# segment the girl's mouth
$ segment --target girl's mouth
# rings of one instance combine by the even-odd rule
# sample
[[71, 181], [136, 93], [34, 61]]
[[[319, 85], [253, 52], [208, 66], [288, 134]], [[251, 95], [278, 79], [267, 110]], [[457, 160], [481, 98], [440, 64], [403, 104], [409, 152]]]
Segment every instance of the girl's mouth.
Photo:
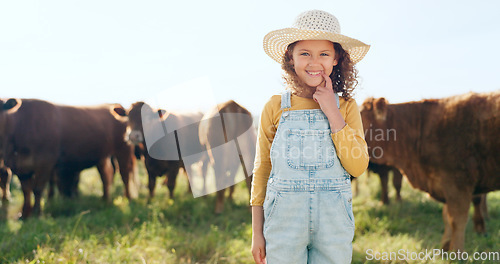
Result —
[[306, 71], [307, 74], [312, 77], [320, 77], [322, 75], [322, 71]]

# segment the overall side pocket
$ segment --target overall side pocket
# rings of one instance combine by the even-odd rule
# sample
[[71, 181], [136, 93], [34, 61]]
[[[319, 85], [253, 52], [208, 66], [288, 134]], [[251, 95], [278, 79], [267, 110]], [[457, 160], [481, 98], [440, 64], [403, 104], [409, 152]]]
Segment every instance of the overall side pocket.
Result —
[[277, 205], [279, 200], [279, 194], [278, 192], [268, 188], [266, 192], [266, 197], [263, 205], [264, 215], [264, 232], [265, 232], [271, 223], [271, 221], [273, 214], [276, 210]]
[[344, 210], [346, 218], [352, 227], [356, 226], [355, 225], [355, 221], [353, 213], [352, 204], [352, 192], [348, 191], [341, 191], [342, 203], [345, 210]]

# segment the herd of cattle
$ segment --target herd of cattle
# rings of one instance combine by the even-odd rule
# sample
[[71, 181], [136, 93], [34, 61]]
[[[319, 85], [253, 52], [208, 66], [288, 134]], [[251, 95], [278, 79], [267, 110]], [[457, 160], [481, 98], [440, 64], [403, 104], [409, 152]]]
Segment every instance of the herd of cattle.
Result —
[[[53, 195], [55, 185], [63, 196], [72, 197], [78, 195], [78, 183], [81, 170], [96, 166], [103, 182], [103, 199], [110, 200], [110, 185], [117, 166], [125, 187], [125, 196], [131, 200], [137, 196], [136, 156], [142, 156], [149, 176], [149, 194], [153, 197], [157, 177], [167, 175], [166, 183], [172, 197], [179, 168], [183, 168], [189, 176], [194, 174], [191, 166], [197, 162], [203, 179], [209, 164], [214, 168], [217, 196], [215, 210], [222, 213], [225, 187], [232, 186], [237, 169], [242, 165], [246, 176], [252, 169], [256, 137], [250, 112], [234, 101], [219, 104], [205, 114], [178, 114], [156, 109], [142, 102], [135, 103], [128, 110], [119, 105], [105, 105], [93, 107], [78, 107], [59, 105], [44, 101], [31, 99], [0, 100], [0, 184], [3, 200], [9, 199], [9, 184], [13, 173], [19, 178], [24, 196], [23, 217], [41, 213], [40, 202], [45, 186], [49, 185], [49, 198]], [[476, 207], [473, 219], [476, 232], [485, 232], [484, 224], [486, 193], [500, 189], [500, 91], [480, 94], [472, 93], [446, 98], [396, 104], [390, 104], [383, 98], [365, 100], [360, 109], [370, 154], [370, 169], [380, 175], [383, 188], [382, 201], [387, 204], [387, 174], [392, 170], [399, 201], [402, 175], [406, 176], [412, 186], [428, 193], [438, 201], [444, 203], [443, 214], [445, 229], [441, 243], [444, 250], [463, 250], [465, 231], [470, 203]], [[147, 140], [149, 134], [159, 129], [165, 133], [154, 142]], [[224, 149], [224, 143], [236, 141], [237, 153]], [[31, 205], [32, 192], [36, 203]], [[247, 185], [251, 181], [251, 177], [246, 177]]]

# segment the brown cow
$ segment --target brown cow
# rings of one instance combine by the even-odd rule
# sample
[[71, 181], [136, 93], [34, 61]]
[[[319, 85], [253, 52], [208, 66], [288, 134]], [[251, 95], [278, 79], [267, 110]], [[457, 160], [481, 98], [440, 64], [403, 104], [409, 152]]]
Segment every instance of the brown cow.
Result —
[[365, 129], [370, 130], [366, 137], [372, 162], [389, 165], [402, 169], [413, 187], [429, 193], [431, 197], [445, 204], [443, 208], [443, 218], [445, 225], [445, 231], [441, 241], [443, 249], [456, 251], [464, 249], [464, 238], [469, 206], [474, 194], [481, 194], [500, 189], [500, 136], [500, 91], [480, 94], [473, 93], [441, 99], [436, 99], [397, 104], [388, 104], [384, 98], [375, 99], [369, 98], [363, 104], [361, 113]]
[[4, 132], [6, 128], [7, 118], [7, 111], [4, 111], [4, 100], [0, 98], [0, 188], [2, 191], [2, 200], [5, 202], [10, 200], [10, 184], [12, 176], [11, 168], [5, 167], [3, 158], [4, 152], [4, 147], [6, 143], [6, 140], [4, 136]]
[[[0, 133], [0, 137], [4, 140], [3, 151], [6, 165], [19, 177], [24, 196], [24, 203], [22, 213], [23, 218], [28, 217], [34, 211], [37, 215], [41, 212], [40, 203], [44, 188], [47, 183], [55, 174], [60, 192], [66, 196], [71, 196], [75, 192], [80, 171], [93, 166], [97, 166], [103, 182], [103, 199], [110, 201], [109, 187], [112, 183], [113, 169], [111, 162], [111, 156], [117, 157], [122, 178], [125, 185], [125, 195], [129, 198], [136, 196], [135, 190], [130, 188], [135, 179], [135, 160], [133, 154], [133, 146], [127, 143], [125, 139], [127, 124], [116, 120], [110, 112], [116, 105], [107, 105], [92, 107], [77, 107], [57, 105], [45, 101], [33, 99], [10, 99], [1, 107], [5, 125]], [[35, 198], [34, 208], [31, 205], [31, 195], [33, 191]]]
[[[163, 175], [167, 175], [166, 183], [169, 190], [170, 198], [173, 198], [174, 190], [176, 182], [176, 178], [180, 168], [183, 168], [188, 176], [192, 176], [193, 171], [191, 167], [194, 163], [201, 162], [201, 174], [203, 179], [207, 169], [207, 156], [202, 154], [203, 150], [198, 139], [198, 124], [204, 114], [200, 113], [187, 113], [181, 114], [168, 112], [164, 110], [155, 110], [149, 105], [143, 102], [138, 102], [133, 104], [127, 112], [120, 108], [115, 109], [116, 119], [127, 120], [130, 130], [128, 137], [130, 141], [136, 145], [144, 144], [148, 150], [142, 150], [141, 153], [145, 158], [145, 166], [148, 173], [149, 180], [148, 185], [150, 198], [153, 198], [156, 184], [156, 178]], [[182, 158], [194, 154], [198, 154], [194, 160], [187, 160]]]
[[200, 143], [205, 146], [215, 173], [215, 189], [217, 192], [215, 211], [217, 213], [222, 213], [224, 206], [224, 194], [226, 187], [230, 187], [230, 192], [229, 197], [232, 198], [232, 193], [234, 189], [235, 176], [238, 169], [242, 164], [248, 189], [250, 190], [252, 177], [248, 175], [253, 170], [253, 160], [255, 155], [256, 135], [253, 125], [253, 119], [250, 112], [240, 105], [231, 100], [224, 103], [219, 104], [206, 113], [199, 127]]

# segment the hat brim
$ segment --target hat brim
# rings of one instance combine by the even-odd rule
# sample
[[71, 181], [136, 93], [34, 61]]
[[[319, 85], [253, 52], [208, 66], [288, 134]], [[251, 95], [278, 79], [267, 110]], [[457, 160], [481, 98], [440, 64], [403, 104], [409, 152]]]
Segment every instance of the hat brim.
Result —
[[263, 46], [266, 54], [279, 63], [282, 63], [282, 60], [288, 46], [292, 43], [302, 40], [327, 40], [339, 43], [349, 54], [352, 62], [355, 64], [362, 60], [371, 46], [360, 41], [341, 34], [317, 30], [308, 30], [293, 28], [285, 28], [278, 30], [272, 31], [265, 36], [263, 42]]

